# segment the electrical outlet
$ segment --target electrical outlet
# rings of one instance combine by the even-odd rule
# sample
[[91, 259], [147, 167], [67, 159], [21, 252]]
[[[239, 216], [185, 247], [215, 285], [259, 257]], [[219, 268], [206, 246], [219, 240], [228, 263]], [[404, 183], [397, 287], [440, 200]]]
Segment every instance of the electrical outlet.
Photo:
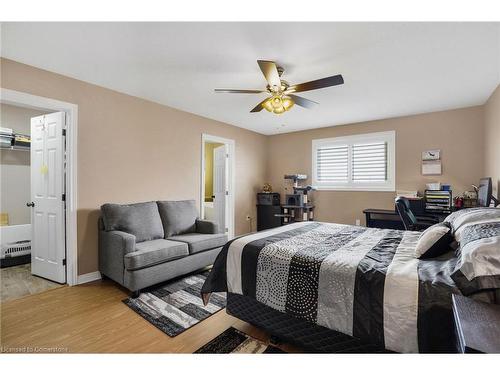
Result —
[[250, 215], [246, 215], [246, 220], [249, 221], [251, 220], [251, 216]]
[[356, 226], [360, 226], [360, 219], [356, 219], [355, 224]]

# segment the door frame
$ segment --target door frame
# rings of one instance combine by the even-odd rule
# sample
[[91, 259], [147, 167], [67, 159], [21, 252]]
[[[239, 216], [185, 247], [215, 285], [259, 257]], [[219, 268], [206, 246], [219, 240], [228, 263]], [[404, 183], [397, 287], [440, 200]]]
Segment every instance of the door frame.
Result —
[[77, 262], [78, 258], [77, 241], [77, 150], [78, 120], [78, 105], [53, 99], [8, 89], [0, 88], [0, 103], [28, 108], [49, 110], [65, 112], [66, 122], [65, 126], [66, 132], [66, 157], [65, 184], [66, 204], [65, 213], [66, 239], [65, 243], [66, 251], [66, 283], [71, 286], [78, 284], [78, 269]]
[[229, 239], [234, 238], [235, 232], [235, 196], [234, 192], [235, 182], [235, 141], [232, 139], [225, 138], [204, 133], [202, 133], [201, 142], [201, 164], [200, 197], [200, 214], [203, 219], [204, 215], [205, 180], [205, 143], [209, 142], [220, 143], [227, 145], [228, 151], [228, 203], [228, 211], [229, 218], [226, 218], [226, 222], [228, 226], [228, 235]]

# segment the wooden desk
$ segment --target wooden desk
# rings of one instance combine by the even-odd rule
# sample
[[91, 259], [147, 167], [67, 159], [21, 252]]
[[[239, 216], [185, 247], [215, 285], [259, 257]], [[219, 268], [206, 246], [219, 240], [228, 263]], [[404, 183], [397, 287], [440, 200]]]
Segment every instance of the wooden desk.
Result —
[[364, 210], [363, 210], [366, 220], [366, 226], [372, 228], [397, 229], [404, 230], [404, 226], [402, 222], [398, 213], [394, 210], [378, 209], [373, 209], [369, 208]]
[[[366, 220], [366, 227], [389, 229], [394, 229], [405, 230], [404, 226], [398, 213], [394, 210], [380, 209], [375, 209], [370, 208], [363, 210]], [[423, 221], [434, 220], [437, 222], [441, 222], [450, 214], [438, 214], [436, 213], [434, 214], [416, 215], [417, 219]]]
[[500, 305], [493, 304], [476, 301], [470, 298], [455, 294], [452, 295], [454, 320], [457, 337], [457, 346], [460, 353], [500, 353]]

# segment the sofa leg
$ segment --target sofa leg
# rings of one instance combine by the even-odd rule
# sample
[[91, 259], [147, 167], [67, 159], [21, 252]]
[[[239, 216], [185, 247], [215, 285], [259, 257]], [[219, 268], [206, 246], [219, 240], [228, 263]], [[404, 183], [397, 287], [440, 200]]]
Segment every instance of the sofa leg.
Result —
[[135, 290], [137, 291], [133, 291], [131, 294], [131, 297], [134, 298], [135, 298], [139, 297], [140, 293], [140, 290]]

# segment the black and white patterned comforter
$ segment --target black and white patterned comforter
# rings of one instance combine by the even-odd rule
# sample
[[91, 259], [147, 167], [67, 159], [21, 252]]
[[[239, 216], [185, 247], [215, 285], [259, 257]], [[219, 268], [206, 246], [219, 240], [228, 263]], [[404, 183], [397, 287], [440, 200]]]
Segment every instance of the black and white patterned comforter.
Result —
[[300, 222], [236, 238], [225, 245], [202, 289], [205, 301], [212, 292], [226, 291], [251, 297], [276, 310], [361, 339], [398, 352], [422, 352], [451, 351], [454, 345], [453, 322], [451, 307], [451, 294], [459, 292], [450, 276], [457, 260], [452, 252], [438, 258], [427, 260], [415, 259], [414, 254], [419, 232], [380, 229], [316, 222]]

